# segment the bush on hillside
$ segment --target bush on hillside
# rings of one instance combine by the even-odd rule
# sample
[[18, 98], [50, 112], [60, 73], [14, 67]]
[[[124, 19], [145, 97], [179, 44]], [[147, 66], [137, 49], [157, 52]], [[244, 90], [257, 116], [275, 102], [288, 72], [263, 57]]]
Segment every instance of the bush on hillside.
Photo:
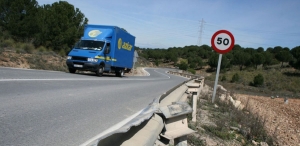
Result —
[[194, 69], [190, 68], [189, 67], [188, 71], [193, 74], [196, 74], [196, 71]]
[[223, 75], [221, 79], [221, 81], [226, 81], [227, 80], [225, 75]]
[[47, 50], [47, 48], [43, 46], [41, 46], [37, 48], [39, 52], [46, 52]]
[[22, 48], [26, 53], [32, 54], [33, 53], [35, 48], [33, 44], [31, 44], [27, 43], [23, 45]]
[[231, 82], [234, 83], [239, 81], [240, 79], [239, 75], [236, 73], [232, 76]]
[[6, 40], [2, 41], [4, 42], [0, 42], [0, 47], [3, 48], [12, 48], [14, 45], [15, 41], [12, 39], [8, 39]]
[[183, 70], [187, 70], [188, 69], [188, 65], [185, 61], [181, 61], [179, 65], [178, 64], [179, 69]]
[[253, 81], [253, 85], [256, 86], [262, 86], [264, 82], [264, 78], [262, 74], [258, 74], [258, 75], [254, 77]]

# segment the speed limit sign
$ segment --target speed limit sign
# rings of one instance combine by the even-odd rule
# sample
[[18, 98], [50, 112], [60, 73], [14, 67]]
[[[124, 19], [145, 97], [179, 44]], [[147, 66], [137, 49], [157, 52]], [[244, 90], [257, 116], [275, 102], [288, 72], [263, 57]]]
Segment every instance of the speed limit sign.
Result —
[[234, 37], [229, 31], [225, 30], [218, 30], [220, 31], [215, 32], [212, 37], [211, 40], [211, 44], [214, 50], [219, 53], [222, 54], [229, 53], [227, 52], [231, 51], [234, 46], [235, 41], [234, 38]]
[[233, 36], [229, 31], [225, 30], [220, 30], [216, 32], [215, 32], [212, 37], [211, 40], [211, 44], [214, 50], [218, 53], [220, 53], [219, 56], [218, 64], [217, 69], [216, 77], [215, 81], [213, 94], [212, 99], [212, 103], [213, 103], [215, 98], [218, 81], [220, 69], [222, 58], [222, 54], [229, 53], [227, 52], [231, 51], [234, 46], [235, 41]]

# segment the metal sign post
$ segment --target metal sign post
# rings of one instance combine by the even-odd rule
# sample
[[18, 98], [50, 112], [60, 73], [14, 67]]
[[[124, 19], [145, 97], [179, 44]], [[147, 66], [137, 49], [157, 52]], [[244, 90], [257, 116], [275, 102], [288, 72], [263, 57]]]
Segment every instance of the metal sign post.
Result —
[[213, 95], [212, 100], [212, 104], [214, 102], [215, 98], [216, 92], [218, 81], [220, 68], [222, 59], [222, 54], [219, 54], [219, 58], [218, 63], [216, 76], [215, 81]]

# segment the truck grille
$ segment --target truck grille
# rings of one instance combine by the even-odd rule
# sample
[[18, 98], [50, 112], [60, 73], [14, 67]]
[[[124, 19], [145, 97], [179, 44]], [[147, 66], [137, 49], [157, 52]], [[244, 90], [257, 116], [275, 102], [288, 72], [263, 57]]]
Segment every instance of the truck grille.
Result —
[[85, 57], [72, 56], [72, 60], [78, 60], [83, 61], [87, 61], [87, 58]]

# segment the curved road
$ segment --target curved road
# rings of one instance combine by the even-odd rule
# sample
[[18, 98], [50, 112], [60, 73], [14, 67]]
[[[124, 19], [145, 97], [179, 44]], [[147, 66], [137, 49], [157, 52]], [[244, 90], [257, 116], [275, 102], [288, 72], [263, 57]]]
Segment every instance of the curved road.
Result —
[[121, 78], [110, 76], [97, 77], [92, 74], [72, 74], [61, 72], [7, 68], [0, 68], [0, 146], [10, 145], [19, 146], [38, 146], [42, 145], [57, 146], [72, 146], [79, 145], [119, 122], [142, 109], [152, 102], [154, 98], [158, 97], [173, 87], [187, 79], [168, 74], [162, 69], [147, 69], [151, 76], [139, 77], [125, 77]]

